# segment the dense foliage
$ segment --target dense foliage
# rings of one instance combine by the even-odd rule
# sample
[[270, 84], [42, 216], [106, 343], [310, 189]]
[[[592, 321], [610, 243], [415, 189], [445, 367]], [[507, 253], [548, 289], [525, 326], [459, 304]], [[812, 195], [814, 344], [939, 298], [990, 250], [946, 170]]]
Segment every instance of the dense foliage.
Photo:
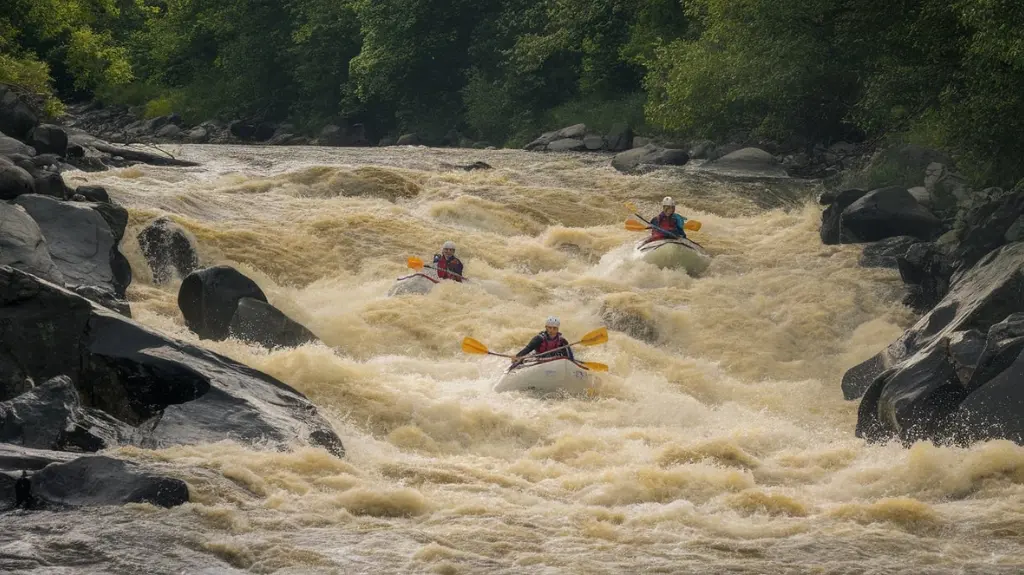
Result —
[[896, 137], [950, 150], [978, 182], [1006, 184], [1024, 175], [1018, 159], [1024, 151], [1024, 43], [1024, 3], [1014, 0], [0, 0], [0, 80], [63, 99], [88, 98], [144, 106], [150, 115], [176, 110], [195, 123], [213, 116], [294, 122], [313, 132], [327, 122], [365, 124], [373, 137], [414, 131], [434, 142], [455, 131], [474, 140], [518, 144], [540, 131], [582, 121], [599, 130], [625, 120], [642, 131], [718, 140], [741, 137], [801, 146], [835, 141]]

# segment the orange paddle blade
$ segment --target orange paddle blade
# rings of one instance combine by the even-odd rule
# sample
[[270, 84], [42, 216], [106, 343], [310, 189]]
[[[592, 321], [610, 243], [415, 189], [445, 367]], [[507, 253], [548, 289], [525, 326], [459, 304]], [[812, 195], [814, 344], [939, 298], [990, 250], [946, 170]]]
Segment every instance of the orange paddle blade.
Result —
[[701, 222], [696, 220], [687, 220], [684, 225], [684, 229], [691, 231], [699, 231], [702, 226]]
[[607, 328], [603, 327], [588, 333], [578, 342], [588, 346], [602, 344], [608, 342], [608, 335]]
[[424, 268], [424, 262], [420, 258], [412, 257], [407, 258], [407, 267], [418, 270]]
[[465, 337], [462, 342], [462, 348], [463, 352], [473, 354], [488, 354], [489, 350], [485, 345], [478, 341], [469, 337]]
[[625, 221], [625, 229], [632, 231], [644, 231], [648, 229], [647, 225], [642, 223], [635, 220], [630, 219]]

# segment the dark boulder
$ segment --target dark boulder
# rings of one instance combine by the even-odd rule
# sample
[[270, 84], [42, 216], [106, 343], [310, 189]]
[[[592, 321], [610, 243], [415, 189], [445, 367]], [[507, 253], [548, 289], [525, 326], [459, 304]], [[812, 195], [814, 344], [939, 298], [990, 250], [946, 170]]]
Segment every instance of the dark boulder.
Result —
[[1024, 384], [1024, 352], [1021, 352], [1005, 370], [987, 382], [968, 396], [949, 417], [942, 435], [945, 440], [968, 446], [971, 442], [995, 439], [1008, 439], [1024, 446]]
[[51, 197], [62, 200], [68, 196], [68, 189], [60, 173], [42, 170], [38, 170], [33, 176], [35, 193], [38, 194]]
[[241, 340], [271, 348], [280, 347], [296, 347], [311, 342], [318, 341], [317, 337], [305, 327], [291, 319], [282, 312], [267, 302], [243, 296], [238, 302], [236, 310], [229, 325], [229, 334]]
[[19, 155], [27, 157], [35, 156], [37, 152], [33, 148], [14, 138], [7, 136], [0, 132], [0, 156], [6, 156]]
[[220, 265], [189, 273], [181, 283], [178, 294], [178, 305], [184, 317], [187, 326], [202, 339], [223, 340], [229, 336], [229, 326], [237, 308], [240, 299], [249, 298], [267, 302], [266, 296], [255, 282], [230, 266]]
[[26, 211], [19, 206], [0, 201], [0, 265], [7, 265], [33, 274], [60, 285], [64, 285], [64, 277], [53, 261], [47, 248], [46, 242], [38, 225]]
[[35, 186], [34, 179], [30, 173], [23, 168], [16, 165], [3, 156], [0, 156], [0, 201], [5, 200], [11, 200], [25, 194], [31, 194], [35, 192]]
[[0, 132], [23, 141], [29, 133], [39, 122], [37, 115], [32, 106], [28, 104], [26, 97], [15, 89], [4, 85], [0, 85]]
[[912, 236], [897, 236], [869, 244], [865, 247], [859, 260], [859, 264], [864, 267], [898, 268], [898, 259], [905, 256], [910, 247], [922, 241]]
[[[848, 399], [863, 396], [858, 417], [858, 435], [876, 440], [897, 436], [906, 441], [937, 436], [942, 429], [936, 424], [954, 412], [965, 398], [984, 383], [983, 379], [1003, 368], [1016, 351], [1005, 346], [1016, 345], [1014, 321], [1003, 327], [993, 327], [1012, 314], [1024, 311], [1024, 243], [1017, 242], [1004, 247], [988, 255], [966, 273], [954, 276], [950, 291], [935, 308], [876, 357], [850, 370], [843, 378], [843, 393]], [[985, 353], [980, 355], [976, 367], [970, 365], [977, 354], [977, 335], [957, 334], [971, 330], [989, 334]], [[1000, 358], [1005, 358], [992, 369], [985, 367]], [[1001, 348], [992, 342], [1002, 341]], [[989, 355], [988, 348], [996, 350]]]
[[993, 250], [1009, 242], [1021, 240], [1019, 229], [1014, 235], [1011, 231], [1024, 215], [1024, 181], [1011, 190], [1005, 191], [998, 188], [991, 188], [974, 193], [961, 209], [954, 227], [958, 243], [952, 255], [955, 267], [960, 270], [969, 267]]
[[953, 272], [952, 262], [947, 247], [932, 242], [923, 242], [911, 245], [903, 255], [896, 258], [897, 267], [904, 282], [910, 286], [909, 294], [903, 303], [922, 313], [933, 307], [948, 293]]
[[114, 505], [122, 505], [130, 503], [146, 503], [167, 508], [189, 502], [189, 491], [186, 483], [178, 479], [159, 476], [145, 470], [136, 464], [104, 456], [84, 456], [65, 463], [53, 463], [30, 476], [31, 494], [35, 501], [34, 507], [51, 508]]
[[98, 186], [80, 186], [75, 189], [75, 193], [84, 197], [87, 201], [97, 203], [111, 203], [111, 200], [107, 191], [104, 187]]
[[700, 169], [733, 175], [761, 177], [786, 177], [788, 174], [782, 166], [771, 153], [756, 147], [745, 147], [728, 153], [722, 156], [708, 161]]
[[116, 420], [101, 411], [82, 406], [78, 391], [67, 376], [58, 376], [11, 399], [0, 402], [0, 442], [18, 445], [29, 448], [68, 451], [95, 452], [108, 447], [114, 447], [131, 442], [136, 433], [133, 427]]
[[605, 138], [608, 151], [620, 152], [628, 150], [632, 148], [632, 142], [634, 137], [634, 133], [631, 127], [627, 124], [623, 123], [619, 123], [612, 126]]
[[122, 208], [108, 204], [76, 203], [63, 202], [46, 196], [32, 194], [20, 196], [15, 200], [39, 225], [51, 256], [67, 283], [75, 285], [90, 285], [108, 289], [120, 297], [124, 297], [124, 292], [131, 280], [130, 269], [126, 258], [118, 250], [118, 243], [123, 235], [124, 227], [120, 225], [120, 218], [124, 215], [126, 222], [126, 211]]
[[0, 368], [40, 382], [65, 374], [77, 388], [83, 406], [97, 409], [137, 429], [131, 443], [152, 449], [179, 444], [210, 443], [228, 439], [249, 443], [266, 443], [279, 448], [305, 443], [321, 446], [338, 455], [344, 452], [340, 441], [312, 404], [303, 395], [276, 379], [218, 354], [162, 335], [50, 283], [6, 266], [0, 266]]
[[851, 204], [843, 210], [841, 218], [843, 241], [851, 243], [876, 241], [895, 236], [906, 235], [912, 236], [925, 240], [932, 240], [942, 232], [942, 222], [919, 203], [905, 188], [897, 186], [872, 191]]
[[612, 166], [617, 170], [624, 173], [631, 173], [646, 165], [660, 166], [665, 165], [685, 165], [689, 159], [688, 153], [684, 150], [659, 148], [651, 143], [641, 148], [637, 148], [616, 154], [612, 160]]
[[131, 319], [132, 315], [130, 305], [126, 300], [119, 297], [110, 289], [89, 285], [79, 285], [75, 286], [68, 286], [68, 289], [81, 296], [91, 301], [118, 313]]
[[66, 132], [61, 127], [49, 124], [40, 124], [31, 130], [28, 137], [28, 141], [38, 154], [54, 154], [60, 156], [65, 156], [68, 144], [68, 137]]
[[180, 226], [167, 217], [159, 217], [148, 224], [137, 236], [140, 248], [153, 274], [154, 283], [160, 284], [168, 282], [173, 276], [186, 277], [198, 268], [198, 257], [191, 236]]
[[848, 189], [839, 191], [824, 193], [819, 199], [819, 203], [827, 206], [822, 215], [822, 222], [820, 230], [820, 237], [823, 244], [832, 245], [843, 243], [842, 215], [844, 210], [852, 204], [867, 194], [867, 191], [859, 189]]

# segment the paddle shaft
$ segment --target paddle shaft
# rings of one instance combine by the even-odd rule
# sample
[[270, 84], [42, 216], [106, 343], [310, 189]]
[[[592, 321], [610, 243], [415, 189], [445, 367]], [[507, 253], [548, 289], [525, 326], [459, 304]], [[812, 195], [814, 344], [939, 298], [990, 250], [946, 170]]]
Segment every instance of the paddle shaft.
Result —
[[685, 239], [672, 232], [667, 231], [652, 223], [646, 220], [638, 214], [634, 212], [634, 215], [649, 226], [660, 231], [665, 234], [670, 236], [676, 239]]
[[[465, 280], [469, 280], [465, 276], [448, 270], [443, 270], [445, 273], [453, 275]], [[436, 266], [430, 265], [423, 263], [423, 267], [433, 269], [441, 272]]]

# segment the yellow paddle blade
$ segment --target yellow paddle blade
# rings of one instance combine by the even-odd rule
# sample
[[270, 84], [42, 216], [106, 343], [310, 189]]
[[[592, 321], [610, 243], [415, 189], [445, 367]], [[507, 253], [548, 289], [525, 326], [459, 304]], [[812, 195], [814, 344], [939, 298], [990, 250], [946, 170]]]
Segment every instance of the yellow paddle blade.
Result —
[[684, 225], [684, 229], [691, 231], [699, 231], [702, 226], [701, 222], [694, 220], [687, 220]]
[[629, 220], [625, 221], [625, 229], [632, 231], [643, 231], [648, 229], [648, 226], [642, 223], [635, 220]]
[[637, 206], [631, 202], [628, 202], [624, 204], [624, 206], [628, 211], [633, 212], [637, 212], [638, 210]]
[[476, 354], [488, 354], [489, 350], [485, 345], [478, 341], [469, 337], [465, 337], [462, 342], [462, 349], [465, 353]]
[[606, 364], [594, 362], [582, 362], [582, 365], [588, 369], [594, 371], [602, 372], [606, 372], [610, 369]]
[[414, 269], [422, 269], [424, 266], [424, 262], [420, 258], [412, 257], [407, 258], [407, 267]]
[[581, 339], [580, 343], [588, 346], [602, 344], [608, 342], [608, 337], [607, 328], [603, 327], [588, 333]]

